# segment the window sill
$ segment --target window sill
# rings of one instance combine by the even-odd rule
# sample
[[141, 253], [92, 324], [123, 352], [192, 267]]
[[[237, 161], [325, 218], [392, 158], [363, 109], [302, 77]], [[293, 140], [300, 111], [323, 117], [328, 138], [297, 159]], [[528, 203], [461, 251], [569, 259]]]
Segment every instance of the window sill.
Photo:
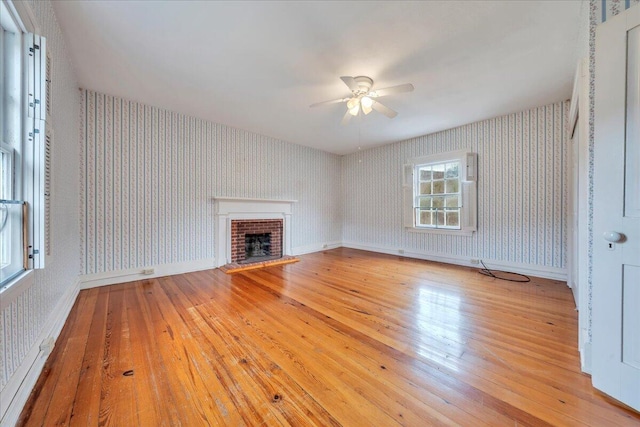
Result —
[[0, 310], [2, 310], [9, 305], [33, 284], [35, 275], [34, 270], [26, 270], [1, 288], [0, 289]]
[[412, 227], [405, 227], [406, 231], [413, 233], [428, 234], [452, 235], [457, 236], [472, 236], [475, 231], [468, 231], [449, 229], [424, 228]]

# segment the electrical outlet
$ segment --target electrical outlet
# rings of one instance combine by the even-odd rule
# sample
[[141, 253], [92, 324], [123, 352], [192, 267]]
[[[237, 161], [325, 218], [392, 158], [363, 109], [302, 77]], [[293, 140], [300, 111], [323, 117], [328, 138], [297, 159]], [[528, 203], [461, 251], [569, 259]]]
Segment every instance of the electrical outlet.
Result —
[[150, 275], [154, 274], [155, 271], [154, 268], [147, 268], [142, 270], [142, 274], [146, 275]]
[[404, 254], [405, 250], [404, 252], [404, 249], [399, 249], [398, 252], [400, 254]]
[[479, 265], [479, 259], [470, 259], [470, 263], [473, 264], [477, 265], [478, 263]]
[[49, 337], [41, 342], [39, 348], [41, 352], [47, 355], [49, 355], [53, 349], [55, 344], [53, 337]]

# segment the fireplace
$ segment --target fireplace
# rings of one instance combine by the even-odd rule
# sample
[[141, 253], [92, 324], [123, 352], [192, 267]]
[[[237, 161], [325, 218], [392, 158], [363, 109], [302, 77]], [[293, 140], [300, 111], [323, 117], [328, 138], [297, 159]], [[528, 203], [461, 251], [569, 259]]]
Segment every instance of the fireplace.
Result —
[[[291, 255], [291, 244], [292, 236], [291, 229], [292, 205], [297, 201], [291, 200], [258, 199], [215, 197], [214, 227], [215, 243], [215, 263], [217, 268], [232, 263], [238, 263], [238, 255], [245, 252], [245, 235], [271, 233], [270, 250], [272, 256], [286, 257]], [[244, 236], [239, 236], [239, 229]], [[253, 227], [246, 225], [253, 223]]]
[[277, 259], [282, 257], [282, 238], [283, 222], [280, 218], [275, 220], [231, 220], [231, 263], [239, 263], [239, 264], [263, 261]]

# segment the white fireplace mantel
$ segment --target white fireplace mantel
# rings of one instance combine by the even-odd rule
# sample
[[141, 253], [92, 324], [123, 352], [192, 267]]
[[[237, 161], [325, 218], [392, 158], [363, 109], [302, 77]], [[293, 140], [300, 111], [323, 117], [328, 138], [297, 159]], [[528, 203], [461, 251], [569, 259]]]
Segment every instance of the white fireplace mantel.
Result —
[[283, 219], [283, 229], [282, 256], [291, 255], [291, 226], [292, 206], [297, 200], [262, 199], [242, 198], [214, 197], [214, 214], [215, 262], [217, 267], [230, 263], [231, 257], [231, 220]]

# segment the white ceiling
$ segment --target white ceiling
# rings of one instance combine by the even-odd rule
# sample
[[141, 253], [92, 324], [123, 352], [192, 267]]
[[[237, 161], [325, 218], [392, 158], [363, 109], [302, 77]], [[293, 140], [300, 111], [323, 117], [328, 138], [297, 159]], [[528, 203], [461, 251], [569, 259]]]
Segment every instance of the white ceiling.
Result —
[[[393, 142], [569, 98], [582, 34], [587, 4], [581, 1], [544, 1], [296, 2], [132, 1], [57, 1], [53, 2], [81, 86], [299, 144], [339, 154]], [[339, 123], [346, 109], [342, 103], [309, 109], [311, 103], [347, 96], [350, 92], [338, 77], [364, 75], [374, 78], [374, 89], [410, 82], [416, 91], [387, 97], [383, 102], [400, 113], [393, 120], [374, 112], [343, 127]]]

